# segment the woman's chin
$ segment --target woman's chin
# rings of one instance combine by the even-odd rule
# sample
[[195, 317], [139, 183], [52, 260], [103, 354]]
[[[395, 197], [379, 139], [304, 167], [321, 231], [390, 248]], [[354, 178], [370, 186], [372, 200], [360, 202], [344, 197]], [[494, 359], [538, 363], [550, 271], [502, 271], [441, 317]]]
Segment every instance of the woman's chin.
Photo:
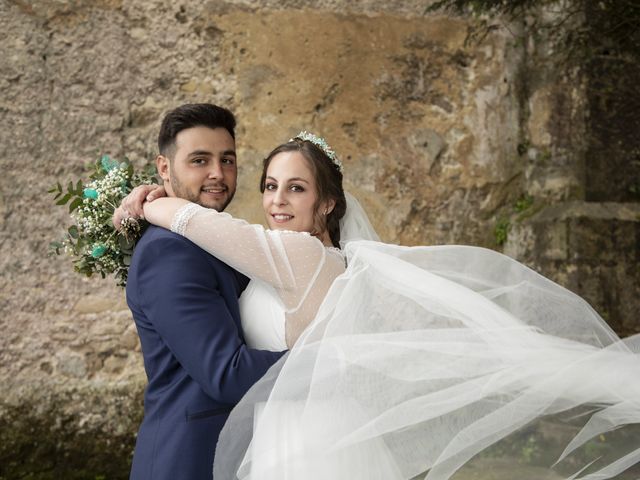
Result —
[[267, 223], [270, 229], [275, 230], [283, 230], [296, 231], [295, 225], [293, 224], [292, 219], [284, 220], [277, 220], [270, 215], [267, 219]]

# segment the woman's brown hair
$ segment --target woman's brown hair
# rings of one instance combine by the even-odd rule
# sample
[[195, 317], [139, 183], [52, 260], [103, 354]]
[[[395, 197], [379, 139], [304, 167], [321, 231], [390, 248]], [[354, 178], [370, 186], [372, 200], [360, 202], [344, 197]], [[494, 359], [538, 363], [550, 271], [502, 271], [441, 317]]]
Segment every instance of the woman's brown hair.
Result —
[[[337, 165], [326, 155], [322, 149], [310, 141], [296, 138], [277, 147], [264, 159], [262, 176], [260, 182], [260, 191], [264, 194], [268, 166], [273, 158], [279, 153], [296, 151], [300, 152], [307, 162], [312, 171], [315, 180], [318, 197], [314, 209], [315, 225], [313, 234], [318, 235], [326, 230], [334, 246], [339, 248], [340, 234], [339, 221], [346, 213], [346, 200], [342, 184], [343, 176]], [[320, 211], [320, 206], [331, 200], [335, 202], [334, 208], [326, 216]]]

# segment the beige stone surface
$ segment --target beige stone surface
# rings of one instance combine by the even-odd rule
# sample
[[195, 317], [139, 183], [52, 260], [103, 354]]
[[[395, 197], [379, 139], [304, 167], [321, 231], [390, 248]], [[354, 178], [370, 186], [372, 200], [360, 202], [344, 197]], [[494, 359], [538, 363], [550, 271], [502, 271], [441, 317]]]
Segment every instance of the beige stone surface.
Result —
[[[623, 225], [610, 236], [613, 242], [593, 245], [594, 251], [576, 250], [581, 237], [610, 224], [595, 222], [588, 228], [575, 219], [584, 217], [571, 210], [542, 242], [539, 228], [514, 220], [513, 204], [527, 192], [541, 205], [583, 199], [584, 149], [579, 140], [586, 130], [584, 88], [579, 72], [569, 75], [544, 62], [535, 66], [506, 30], [498, 30], [477, 45], [465, 45], [467, 19], [422, 14], [427, 2], [417, 0], [348, 2], [341, 0], [197, 0], [186, 2], [99, 0], [17, 0], [0, 2], [0, 120], [0, 330], [0, 429], [3, 433], [0, 459], [11, 458], [8, 469], [40, 462], [43, 472], [56, 469], [44, 459], [65, 454], [71, 470], [123, 477], [141, 409], [144, 375], [138, 341], [122, 291], [110, 280], [78, 277], [67, 258], [46, 256], [48, 243], [61, 235], [70, 218], [63, 208], [55, 207], [46, 191], [53, 183], [81, 177], [87, 165], [103, 153], [128, 157], [140, 168], [154, 157], [156, 135], [162, 113], [182, 103], [207, 101], [229, 106], [238, 116], [240, 187], [230, 213], [261, 223], [257, 185], [261, 161], [270, 149], [304, 128], [322, 134], [339, 153], [346, 167], [346, 187], [362, 200], [384, 240], [407, 245], [457, 243], [495, 247], [494, 224], [504, 216], [512, 221], [507, 247], [512, 254], [552, 274], [558, 280], [601, 301], [610, 278], [616, 278], [613, 296], [629, 304], [619, 310], [628, 324], [638, 303], [624, 285], [634, 278], [628, 256], [613, 254], [586, 287], [576, 272], [597, 268], [597, 251], [620, 244], [639, 223], [621, 212], [636, 208], [617, 204], [609, 217], [624, 217]], [[591, 258], [589, 265], [575, 267], [570, 251]], [[18, 462], [13, 456], [19, 450], [26, 456]], [[35, 447], [35, 436], [46, 448]]]

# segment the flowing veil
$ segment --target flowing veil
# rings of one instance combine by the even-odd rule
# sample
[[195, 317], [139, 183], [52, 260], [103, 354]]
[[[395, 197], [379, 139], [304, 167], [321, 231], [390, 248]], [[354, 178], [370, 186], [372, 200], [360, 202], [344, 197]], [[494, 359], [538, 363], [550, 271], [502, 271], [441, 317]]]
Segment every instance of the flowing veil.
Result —
[[[214, 469], [214, 479], [415, 479], [479, 478], [461, 474], [476, 463], [485, 470], [506, 463], [509, 472], [530, 460], [537, 462], [535, 478], [605, 479], [616, 476], [640, 460], [640, 431], [632, 425], [640, 423], [640, 336], [621, 340], [584, 300], [514, 260], [488, 249], [463, 246], [405, 247], [380, 243], [361, 206], [351, 196], [340, 232], [349, 268], [336, 279], [317, 315], [291, 351], [252, 388], [232, 412], [219, 438]], [[526, 478], [517, 472], [506, 478]]]
[[348, 192], [345, 192], [346, 203], [347, 207], [344, 217], [340, 221], [340, 244], [342, 249], [346, 248], [347, 243], [354, 241], [361, 240], [380, 241], [379, 237], [371, 224], [367, 215], [363, 208], [355, 197]]

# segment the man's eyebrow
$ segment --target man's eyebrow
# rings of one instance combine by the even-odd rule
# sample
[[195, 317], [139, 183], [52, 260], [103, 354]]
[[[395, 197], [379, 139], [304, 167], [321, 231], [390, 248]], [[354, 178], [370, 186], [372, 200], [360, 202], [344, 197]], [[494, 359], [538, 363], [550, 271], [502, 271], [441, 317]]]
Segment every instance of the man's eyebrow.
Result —
[[[195, 156], [213, 156], [213, 153], [207, 150], [196, 150], [191, 152], [187, 155], [190, 157]], [[222, 156], [227, 156], [231, 155], [235, 157], [237, 155], [236, 154], [235, 150], [227, 150], [222, 152]]]
[[201, 156], [203, 155], [208, 156], [212, 156], [212, 154], [210, 151], [206, 150], [197, 150], [190, 152], [188, 156]]

